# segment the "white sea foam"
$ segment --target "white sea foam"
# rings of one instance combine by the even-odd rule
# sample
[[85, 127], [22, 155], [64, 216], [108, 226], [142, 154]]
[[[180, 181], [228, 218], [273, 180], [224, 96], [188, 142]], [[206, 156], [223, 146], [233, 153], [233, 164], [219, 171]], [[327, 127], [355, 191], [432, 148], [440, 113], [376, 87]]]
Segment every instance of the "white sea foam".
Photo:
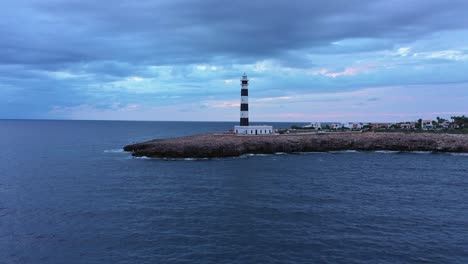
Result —
[[140, 159], [144, 160], [151, 159], [151, 158], [146, 156], [143, 156], [139, 157], [135, 157], [135, 159]]
[[124, 149], [113, 149], [109, 150], [104, 150], [104, 153], [123, 153], [124, 151]]
[[343, 153], [359, 153], [359, 151], [355, 150], [343, 150], [341, 151], [329, 151], [329, 153], [338, 153], [336, 154]]
[[426, 155], [429, 154], [433, 154], [433, 152], [431, 151], [412, 151], [409, 153], [418, 154], [422, 154]]
[[221, 158], [184, 158], [181, 160], [188, 161], [195, 161], [210, 160], [214, 160], [219, 159]]
[[217, 160], [221, 158], [195, 158], [191, 157], [193, 158], [150, 158], [153, 159], [157, 160], [172, 161], [195, 161], [212, 160]]
[[459, 156], [468, 157], [468, 153], [448, 153], [449, 155], [454, 156]]
[[400, 153], [400, 151], [396, 151], [384, 150], [377, 150], [379, 151], [374, 151], [375, 153], [388, 154], [395, 154]]
[[253, 157], [265, 156], [269, 156], [272, 154], [261, 154], [247, 153], [249, 154], [244, 154], [238, 157], [240, 158]]

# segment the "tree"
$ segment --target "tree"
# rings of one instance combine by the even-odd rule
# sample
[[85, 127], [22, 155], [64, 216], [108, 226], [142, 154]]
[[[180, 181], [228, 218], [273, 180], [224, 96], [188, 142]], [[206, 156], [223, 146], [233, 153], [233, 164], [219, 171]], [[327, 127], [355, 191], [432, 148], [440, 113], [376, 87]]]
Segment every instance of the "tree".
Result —
[[454, 116], [450, 118], [452, 118], [454, 123], [461, 127], [468, 127], [468, 117], [465, 117], [465, 115], [461, 116]]
[[416, 128], [418, 129], [422, 129], [422, 119], [418, 119], [417, 123], [416, 124]]
[[437, 123], [440, 124], [446, 121], [447, 121], [447, 120], [443, 118], [437, 117], [436, 120], [437, 118]]

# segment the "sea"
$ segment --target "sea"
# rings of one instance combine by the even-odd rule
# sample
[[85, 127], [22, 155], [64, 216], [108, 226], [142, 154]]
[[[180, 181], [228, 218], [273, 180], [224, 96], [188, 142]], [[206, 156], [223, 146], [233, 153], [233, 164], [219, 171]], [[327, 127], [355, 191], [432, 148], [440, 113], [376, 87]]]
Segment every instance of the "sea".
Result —
[[[168, 160], [164, 159], [135, 158], [121, 150], [124, 145], [157, 138], [165, 138], [232, 129], [234, 122], [155, 122], [2, 120], [0, 124], [0, 263], [56, 264], [91, 263], [468, 263], [468, 156], [463, 154], [405, 153], [384, 151], [376, 152], [358, 152], [354, 151], [263, 155], [246, 155], [234, 158]], [[290, 127], [288, 123], [278, 123], [274, 127]]]

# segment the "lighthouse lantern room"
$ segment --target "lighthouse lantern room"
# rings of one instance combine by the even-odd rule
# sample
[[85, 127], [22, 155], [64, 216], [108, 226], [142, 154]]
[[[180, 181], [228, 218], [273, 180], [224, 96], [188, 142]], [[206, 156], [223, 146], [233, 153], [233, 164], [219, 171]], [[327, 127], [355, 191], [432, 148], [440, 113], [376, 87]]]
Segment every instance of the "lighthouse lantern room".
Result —
[[240, 125], [234, 127], [235, 134], [240, 135], [264, 135], [273, 133], [273, 126], [251, 126], [249, 122], [249, 111], [248, 94], [249, 96], [248, 89], [248, 84], [249, 80], [245, 72], [241, 79], [241, 93], [240, 116]]

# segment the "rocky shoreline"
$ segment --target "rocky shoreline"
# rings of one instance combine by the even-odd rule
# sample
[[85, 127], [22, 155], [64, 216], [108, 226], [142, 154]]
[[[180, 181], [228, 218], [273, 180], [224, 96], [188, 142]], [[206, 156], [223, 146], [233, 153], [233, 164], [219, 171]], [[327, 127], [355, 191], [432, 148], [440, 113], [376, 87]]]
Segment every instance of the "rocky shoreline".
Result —
[[443, 152], [468, 153], [468, 135], [421, 133], [382, 133], [367, 132], [363, 133], [323, 133], [287, 135], [241, 136], [226, 134], [205, 134], [183, 137], [151, 140], [151, 141], [124, 146], [124, 151], [131, 152], [133, 156], [142, 157], [142, 156], [160, 158], [200, 158], [233, 157], [245, 154], [271, 154], [281, 152], [287, 153], [302, 152], [318, 152], [348, 150], [371, 151], [381, 150], [398, 151], [420, 151]]

